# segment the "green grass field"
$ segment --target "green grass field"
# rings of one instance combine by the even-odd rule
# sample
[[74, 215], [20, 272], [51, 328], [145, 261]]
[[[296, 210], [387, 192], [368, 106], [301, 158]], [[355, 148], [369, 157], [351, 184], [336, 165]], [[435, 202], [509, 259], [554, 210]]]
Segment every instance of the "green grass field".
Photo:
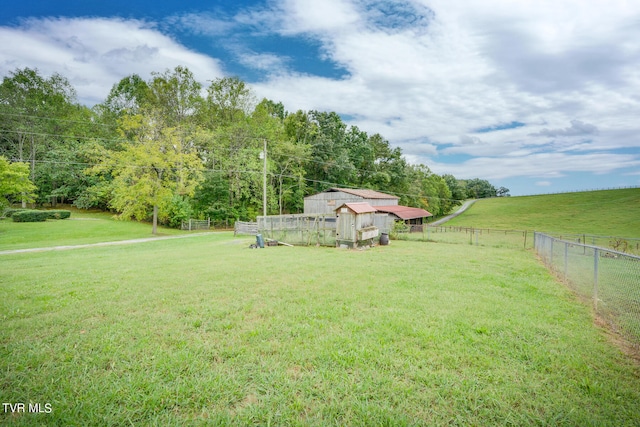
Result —
[[[87, 244], [108, 241], [115, 241], [151, 237], [151, 224], [129, 221], [122, 221], [114, 219], [112, 214], [106, 213], [90, 212], [71, 208], [72, 212], [70, 219], [60, 220], [49, 220], [37, 223], [16, 223], [10, 219], [0, 219], [0, 251], [29, 248]], [[182, 231], [164, 227], [158, 227], [158, 236], [184, 234]]]
[[483, 228], [531, 230], [553, 233], [582, 233], [609, 236], [640, 238], [640, 188], [532, 196], [485, 199], [479, 200], [462, 215], [446, 223], [445, 225]]
[[0, 256], [1, 378], [0, 395], [2, 402], [51, 404], [52, 414], [0, 413], [0, 423], [10, 425], [314, 425], [318, 426], [345, 425], [637, 425], [640, 418], [640, 366], [616, 348], [593, 322], [590, 308], [580, 303], [546, 271], [529, 250], [399, 241], [367, 251], [349, 251], [330, 248], [272, 247], [261, 250], [247, 249], [253, 239], [234, 239], [230, 233], [213, 233], [184, 239], [155, 241], [143, 244]]

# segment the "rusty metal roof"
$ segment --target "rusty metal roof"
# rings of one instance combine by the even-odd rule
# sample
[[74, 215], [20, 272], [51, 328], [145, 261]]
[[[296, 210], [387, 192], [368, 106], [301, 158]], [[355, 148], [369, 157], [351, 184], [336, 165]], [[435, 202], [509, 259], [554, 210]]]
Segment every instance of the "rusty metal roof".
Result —
[[398, 205], [392, 205], [390, 206], [376, 206], [375, 209], [379, 212], [390, 213], [395, 215], [401, 219], [405, 220], [428, 217], [433, 216], [431, 213], [423, 209]]
[[343, 192], [349, 194], [355, 195], [363, 198], [370, 199], [399, 199], [399, 197], [379, 192], [374, 190], [364, 189], [354, 189], [333, 187], [327, 190], [327, 192]]
[[364, 213], [376, 212], [376, 208], [372, 207], [369, 203], [365, 202], [351, 202], [349, 203], [345, 203], [336, 209], [336, 211], [340, 210], [341, 208], [346, 206], [347, 207], [357, 214]]

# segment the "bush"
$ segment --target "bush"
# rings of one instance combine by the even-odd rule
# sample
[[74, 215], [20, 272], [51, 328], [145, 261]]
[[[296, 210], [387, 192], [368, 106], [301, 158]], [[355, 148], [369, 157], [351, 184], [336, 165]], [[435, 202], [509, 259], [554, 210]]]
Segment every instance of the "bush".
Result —
[[390, 237], [393, 239], [398, 239], [398, 238], [401, 234], [405, 234], [409, 232], [410, 231], [410, 227], [401, 220], [396, 220], [398, 221], [395, 221], [392, 229], [390, 233]]
[[46, 211], [30, 210], [19, 210], [21, 211], [14, 212], [11, 217], [14, 222], [45, 222], [49, 215]]
[[66, 219], [70, 217], [71, 213], [70, 211], [66, 210], [46, 210], [48, 211], [44, 211], [48, 214], [48, 219]]
[[65, 219], [70, 217], [71, 212], [67, 210], [50, 210], [44, 211], [38, 210], [34, 210], [12, 209], [11, 216], [14, 222], [41, 222], [47, 219]]
[[17, 212], [23, 211], [26, 209], [18, 208], [6, 208], [4, 212], [4, 217], [9, 218], [11, 218], [13, 214]]
[[173, 228], [180, 228], [183, 221], [187, 221], [193, 217], [193, 211], [187, 199], [180, 196], [174, 196], [172, 199], [163, 210], [164, 212], [160, 219], [161, 223]]

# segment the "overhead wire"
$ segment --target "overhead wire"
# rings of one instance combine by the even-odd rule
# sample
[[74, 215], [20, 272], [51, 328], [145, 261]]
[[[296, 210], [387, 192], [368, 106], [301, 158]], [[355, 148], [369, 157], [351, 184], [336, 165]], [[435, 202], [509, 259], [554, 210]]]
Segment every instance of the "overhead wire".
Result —
[[[0, 133], [10, 133], [45, 137], [68, 138], [78, 140], [92, 140], [117, 143], [120, 142], [127, 142], [128, 140], [124, 138], [109, 138], [90, 136], [55, 134], [43, 132], [23, 131], [19, 131], [4, 129], [0, 129]], [[284, 153], [280, 153], [279, 156], [294, 159], [303, 162], [307, 162], [329, 167], [335, 167], [336, 163], [318, 160], [311, 157], [302, 157]], [[69, 120], [65, 119], [1, 112], [0, 113], [8, 116], [34, 118], [56, 121], [60, 121], [85, 124], [93, 124], [106, 125], [93, 122]], [[456, 199], [442, 198], [435, 196], [427, 196], [420, 194], [413, 194], [385, 191], [397, 196], [404, 196], [416, 198], [421, 198], [432, 199], [456, 202], [460, 202], [463, 200]], [[350, 188], [338, 183], [312, 179], [304, 177], [305, 181], [336, 186], [343, 188]], [[311, 149], [316, 153], [331, 155], [335, 153], [319, 150], [311, 145]], [[354, 167], [350, 170], [364, 174], [372, 171]], [[242, 139], [250, 140], [264, 140], [262, 137], [249, 136]], [[234, 147], [226, 147], [224, 150], [234, 151]], [[291, 178], [298, 178], [294, 176], [287, 176]], [[286, 175], [276, 174], [280, 177]], [[220, 148], [213, 150], [217, 152]]]

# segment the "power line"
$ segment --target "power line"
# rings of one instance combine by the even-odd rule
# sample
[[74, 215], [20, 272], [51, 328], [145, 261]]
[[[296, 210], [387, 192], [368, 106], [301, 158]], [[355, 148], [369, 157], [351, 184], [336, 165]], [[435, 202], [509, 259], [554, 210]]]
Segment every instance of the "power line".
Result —
[[[284, 177], [297, 180], [301, 179], [307, 182], [323, 184], [331, 187], [349, 189], [358, 189], [358, 187], [350, 187], [340, 183], [315, 179], [306, 177], [287, 174], [281, 174], [267, 171], [267, 175], [273, 178], [280, 177]], [[443, 198], [435, 196], [431, 196], [420, 194], [414, 194], [389, 191], [385, 191], [374, 189], [370, 189], [372, 190], [386, 193], [391, 195], [400, 196], [404, 196], [416, 198], [423, 198], [429, 200], [439, 200], [455, 202], [462, 202], [463, 200]], [[203, 168], [202, 172], [226, 174], [235, 174], [239, 173], [246, 174], [262, 174], [263, 170], [231, 169], [225, 169]], [[46, 160], [35, 160], [35, 163], [42, 164], [69, 165], [82, 166], [86, 168], [102, 165], [100, 163], [79, 162]], [[129, 163], [125, 164], [120, 163], [118, 166], [136, 169], [154, 169], [154, 166], [143, 166]], [[172, 170], [182, 170], [195, 171], [193, 168], [164, 168]], [[15, 162], [21, 160], [13, 158], [9, 160]]]

